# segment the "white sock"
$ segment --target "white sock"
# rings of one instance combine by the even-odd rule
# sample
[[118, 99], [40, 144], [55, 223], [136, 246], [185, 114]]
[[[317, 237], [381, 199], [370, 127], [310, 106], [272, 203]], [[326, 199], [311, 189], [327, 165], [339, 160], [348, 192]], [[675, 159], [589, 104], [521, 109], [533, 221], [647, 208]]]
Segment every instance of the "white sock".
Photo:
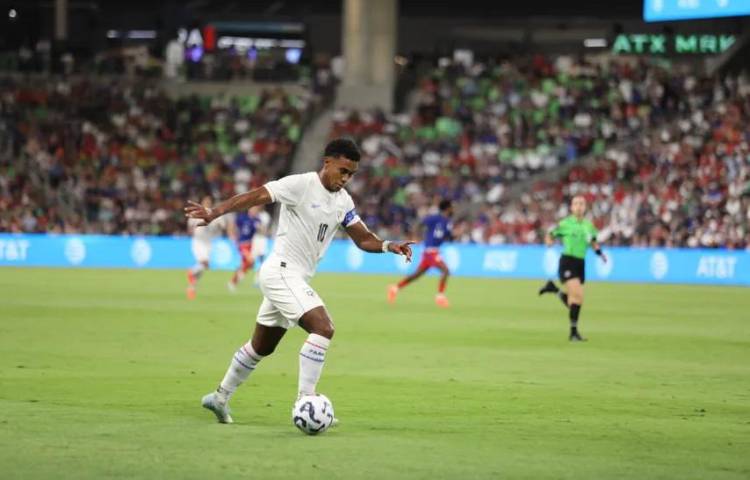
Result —
[[237, 388], [240, 385], [245, 381], [263, 357], [255, 352], [252, 347], [251, 342], [240, 347], [234, 355], [229, 367], [220, 385], [217, 389], [217, 393], [221, 401], [228, 402], [230, 398]]
[[330, 340], [322, 336], [315, 334], [310, 334], [304, 343], [300, 351], [299, 370], [299, 377], [298, 390], [300, 394], [314, 394], [316, 386], [321, 375], [322, 369], [324, 364], [326, 352], [330, 344]]

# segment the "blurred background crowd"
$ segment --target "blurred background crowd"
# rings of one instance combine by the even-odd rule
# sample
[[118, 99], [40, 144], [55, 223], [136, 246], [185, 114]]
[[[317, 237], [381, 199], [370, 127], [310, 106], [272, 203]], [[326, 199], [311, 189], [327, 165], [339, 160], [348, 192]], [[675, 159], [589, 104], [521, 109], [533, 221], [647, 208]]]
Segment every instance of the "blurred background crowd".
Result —
[[[611, 245], [750, 248], [750, 88], [746, 23], [739, 20], [650, 29], [647, 36], [626, 33], [647, 26], [624, 6], [612, 8], [617, 21], [593, 20], [584, 25], [561, 13], [554, 24], [540, 18], [526, 25], [522, 42], [507, 32], [514, 24], [494, 9], [466, 6], [467, 28], [444, 31], [451, 21], [433, 7], [433, 24], [420, 23], [420, 6], [400, 2], [399, 44], [366, 52], [360, 61], [345, 48], [348, 24], [335, 40], [325, 24], [344, 15], [316, 2], [306, 10], [294, 2], [282, 2], [259, 20], [229, 21], [208, 14], [208, 6], [180, 7], [170, 2], [154, 30], [125, 28], [123, 22], [76, 15], [97, 26], [84, 38], [53, 41], [33, 22], [35, 6], [9, 10], [0, 47], [0, 232], [27, 232], [186, 235], [182, 206], [206, 194], [221, 199], [291, 173], [318, 168], [324, 142], [341, 135], [355, 139], [363, 151], [360, 171], [348, 186], [363, 219], [382, 236], [390, 238], [415, 237], [421, 220], [442, 199], [454, 200], [456, 241], [493, 244], [542, 242], [546, 231], [566, 214], [570, 197], [585, 194], [601, 240]], [[385, 97], [364, 84], [388, 85]], [[308, 12], [292, 22], [284, 12]], [[602, 38], [589, 39], [592, 28], [600, 28]], [[690, 50], [690, 57], [678, 57], [679, 49]], [[113, 6], [112, 19], [123, 13]]]

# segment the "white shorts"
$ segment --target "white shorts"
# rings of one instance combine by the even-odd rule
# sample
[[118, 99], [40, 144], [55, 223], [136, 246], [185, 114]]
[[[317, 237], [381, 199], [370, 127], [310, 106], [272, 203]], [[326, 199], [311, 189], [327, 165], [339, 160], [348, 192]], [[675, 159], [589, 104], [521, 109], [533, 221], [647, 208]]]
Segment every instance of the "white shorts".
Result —
[[211, 243], [209, 242], [201, 241], [193, 239], [191, 245], [193, 255], [198, 262], [209, 262], [211, 249]]
[[257, 315], [257, 323], [269, 327], [280, 327], [288, 329], [297, 325], [300, 318], [307, 312], [313, 309], [324, 305], [323, 301], [309, 284], [304, 275], [286, 267], [282, 267], [278, 259], [265, 261], [259, 272], [259, 285], [264, 297]]

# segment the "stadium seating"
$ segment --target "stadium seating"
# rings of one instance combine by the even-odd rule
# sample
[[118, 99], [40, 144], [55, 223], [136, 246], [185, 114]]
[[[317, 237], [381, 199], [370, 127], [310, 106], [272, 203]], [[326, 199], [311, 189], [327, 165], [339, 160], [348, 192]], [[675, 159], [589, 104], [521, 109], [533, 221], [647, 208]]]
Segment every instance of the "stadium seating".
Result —
[[0, 127], [0, 231], [150, 234], [184, 234], [185, 226], [182, 208], [186, 199], [208, 194], [224, 197], [287, 173], [305, 121], [314, 100], [311, 96], [290, 94], [280, 89], [240, 97], [194, 96], [173, 99], [149, 83], [122, 80], [100, 81], [52, 81], [27, 82], [19, 79], [0, 80], [0, 110], [4, 119]]
[[[561, 58], [553, 60], [536, 57], [531, 60], [474, 66], [446, 65], [427, 72], [420, 81], [413, 114], [389, 114], [379, 111], [336, 110], [331, 137], [350, 136], [359, 142], [364, 153], [360, 172], [349, 186], [364, 220], [384, 238], [415, 236], [415, 223], [443, 197], [457, 202], [457, 241], [481, 243], [539, 243], [554, 221], [566, 213], [569, 196], [581, 192], [591, 201], [593, 219], [608, 244], [650, 246], [724, 246], [744, 249], [750, 245], [750, 86], [741, 79], [709, 79], [653, 64], [620, 62], [593, 64]], [[184, 200], [208, 193], [222, 197], [288, 173], [291, 158], [316, 97], [276, 90], [235, 98], [196, 96], [173, 99], [148, 83], [121, 80], [32, 83], [9, 79], [0, 81], [0, 107], [4, 120], [0, 127], [0, 231], [150, 234], [183, 234], [185, 229], [181, 211]], [[508, 187], [522, 181], [527, 186], [520, 195], [508, 195]], [[559, 177], [534, 180], [536, 173], [553, 171]]]
[[[750, 107], [747, 85], [730, 80], [720, 82], [653, 65], [620, 63], [601, 65], [551, 63], [537, 57], [530, 65], [510, 64], [471, 67], [449, 66], [436, 69], [421, 82], [419, 106], [414, 115], [389, 115], [376, 111], [337, 111], [331, 136], [350, 135], [359, 141], [365, 153], [360, 176], [349, 186], [369, 221], [384, 235], [398, 237], [413, 234], [414, 222], [441, 198], [450, 198], [458, 203], [460, 241], [484, 243], [537, 243], [543, 241], [544, 232], [567, 210], [567, 201], [573, 193], [585, 193], [592, 202], [593, 217], [605, 241], [625, 245], [716, 246], [747, 247], [750, 200], [747, 196], [750, 160], [748, 148]], [[531, 182], [532, 189], [519, 196], [507, 196], [507, 186], [550, 168], [557, 168], [563, 176], [555, 181]], [[575, 163], [585, 157], [586, 167]], [[569, 173], [559, 165], [572, 167]]]
[[[512, 207], [537, 219], [536, 227], [548, 226], [553, 220], [556, 205], [573, 194], [584, 194], [592, 204], [594, 220], [602, 230], [602, 238], [609, 243], [619, 245], [750, 248], [750, 104], [750, 90], [744, 85], [744, 91], [733, 81], [717, 86], [710, 105], [682, 114], [677, 121], [653, 131], [630, 149], [613, 149], [592, 164], [574, 168], [560, 181], [538, 183]], [[513, 232], [523, 232], [524, 219], [505, 226]], [[524, 241], [523, 235], [512, 235], [515, 241]]]

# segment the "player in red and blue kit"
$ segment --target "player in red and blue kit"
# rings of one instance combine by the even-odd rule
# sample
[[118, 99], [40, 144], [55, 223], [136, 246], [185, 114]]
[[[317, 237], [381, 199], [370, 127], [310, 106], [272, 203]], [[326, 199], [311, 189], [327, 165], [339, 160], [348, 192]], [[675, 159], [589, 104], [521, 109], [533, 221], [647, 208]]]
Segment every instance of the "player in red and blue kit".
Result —
[[425, 228], [424, 242], [425, 248], [421, 261], [416, 271], [402, 280], [397, 284], [388, 286], [388, 302], [394, 303], [399, 290], [420, 277], [432, 267], [436, 267], [441, 271], [441, 275], [435, 301], [438, 306], [445, 308], [449, 307], [449, 302], [444, 293], [450, 271], [440, 255], [439, 249], [443, 242], [452, 239], [452, 223], [451, 218], [453, 214], [452, 203], [448, 200], [442, 200], [439, 205], [439, 213], [425, 217], [422, 222]]
[[238, 213], [235, 218], [235, 228], [237, 239], [236, 239], [241, 259], [241, 265], [234, 273], [228, 284], [229, 291], [235, 291], [237, 285], [244, 277], [247, 271], [253, 268], [254, 264], [254, 258], [252, 252], [253, 239], [261, 222], [260, 218], [251, 209], [247, 211]]

